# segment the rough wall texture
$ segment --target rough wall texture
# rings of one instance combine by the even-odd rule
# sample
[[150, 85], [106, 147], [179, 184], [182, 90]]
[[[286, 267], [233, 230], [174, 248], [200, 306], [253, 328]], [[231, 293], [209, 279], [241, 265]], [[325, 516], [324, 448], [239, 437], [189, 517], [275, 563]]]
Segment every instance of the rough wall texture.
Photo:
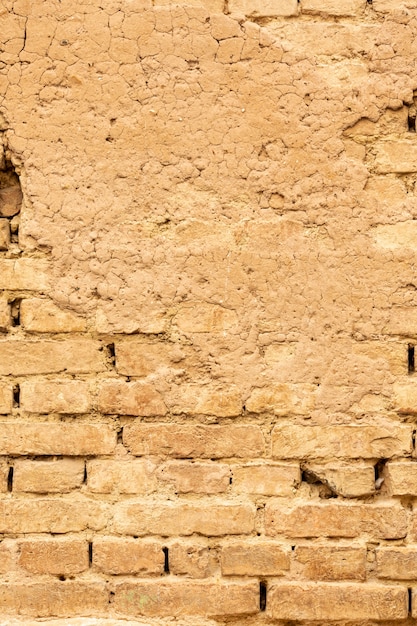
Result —
[[0, 625], [44, 623], [57, 626], [241, 626], [414, 624], [417, 619], [417, 465], [415, 445], [417, 402], [414, 344], [417, 340], [417, 135], [417, 0], [193, 0], [179, 4], [156, 0], [0, 0], [0, 14]]

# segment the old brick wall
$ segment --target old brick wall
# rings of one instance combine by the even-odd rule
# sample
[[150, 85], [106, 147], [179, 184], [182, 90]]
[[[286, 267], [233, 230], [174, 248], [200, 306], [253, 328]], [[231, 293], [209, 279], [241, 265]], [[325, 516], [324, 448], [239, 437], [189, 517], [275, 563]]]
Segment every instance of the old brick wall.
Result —
[[363, 626], [417, 623], [417, 455], [415, 442], [417, 407], [417, 249], [417, 0], [408, 0], [134, 0], [0, 0], [0, 626], [44, 624], [51, 626], [272, 626], [316, 625]]

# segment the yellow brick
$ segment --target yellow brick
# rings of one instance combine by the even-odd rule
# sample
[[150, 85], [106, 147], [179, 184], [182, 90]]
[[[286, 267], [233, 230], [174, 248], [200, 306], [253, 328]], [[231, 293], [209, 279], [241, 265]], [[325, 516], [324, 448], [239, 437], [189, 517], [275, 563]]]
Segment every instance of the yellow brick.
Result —
[[289, 496], [293, 495], [300, 482], [301, 476], [299, 465], [294, 465], [253, 464], [255, 465], [237, 466], [233, 467], [232, 471], [233, 477], [232, 490], [237, 493], [245, 493], [260, 494], [270, 496]]
[[68, 310], [61, 309], [49, 300], [37, 298], [31, 299], [23, 299], [21, 303], [20, 314], [21, 324], [24, 329], [29, 332], [42, 333], [59, 333], [80, 332], [86, 330], [86, 321], [81, 317]]
[[407, 589], [395, 586], [370, 585], [319, 583], [295, 583], [274, 584], [268, 595], [268, 615], [276, 618], [290, 620], [361, 620], [365, 619], [382, 621], [391, 620], [399, 620], [407, 618]]
[[366, 549], [362, 547], [341, 547], [337, 544], [327, 545], [298, 545], [293, 553], [293, 574], [307, 580], [321, 580], [325, 581], [350, 580], [365, 580], [366, 576]]

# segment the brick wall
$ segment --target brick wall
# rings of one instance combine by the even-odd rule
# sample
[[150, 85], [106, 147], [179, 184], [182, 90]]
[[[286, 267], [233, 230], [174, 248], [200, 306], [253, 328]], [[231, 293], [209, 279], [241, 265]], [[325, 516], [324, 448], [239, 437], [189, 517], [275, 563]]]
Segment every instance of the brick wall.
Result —
[[411, 625], [417, 618], [417, 423], [417, 279], [416, 275], [417, 191], [417, 4], [416, 0], [192, 0], [176, 4], [164, 0], [1, 0], [0, 5], [0, 626], [168, 626]]

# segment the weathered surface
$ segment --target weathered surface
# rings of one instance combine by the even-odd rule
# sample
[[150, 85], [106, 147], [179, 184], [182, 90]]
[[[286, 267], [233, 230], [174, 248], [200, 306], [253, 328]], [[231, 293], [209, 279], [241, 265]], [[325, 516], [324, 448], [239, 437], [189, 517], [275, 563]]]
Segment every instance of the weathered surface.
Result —
[[417, 0], [0, 0], [0, 626], [249, 626], [294, 624], [351, 626], [407, 624], [417, 616], [417, 437], [417, 286], [415, 273], [417, 246]]

